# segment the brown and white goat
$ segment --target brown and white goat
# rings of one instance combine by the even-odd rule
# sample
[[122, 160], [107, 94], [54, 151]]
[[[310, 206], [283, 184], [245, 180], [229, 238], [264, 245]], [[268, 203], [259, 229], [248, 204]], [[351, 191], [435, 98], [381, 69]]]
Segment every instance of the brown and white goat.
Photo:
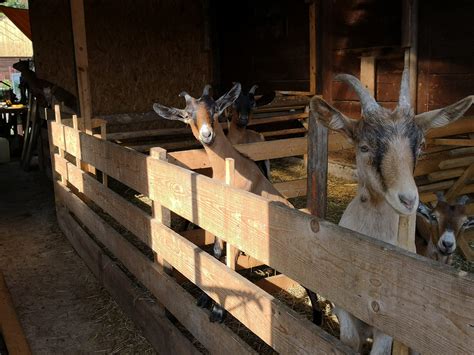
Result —
[[[257, 100], [255, 97], [255, 92], [258, 87], [257, 85], [253, 85], [246, 95], [241, 90], [241, 93], [231, 106], [226, 111], [226, 120], [230, 120], [227, 137], [232, 144], [245, 144], [265, 141], [264, 136], [260, 133], [247, 128], [252, 119], [254, 108], [268, 104], [274, 99], [275, 93], [264, 95]], [[269, 179], [270, 177], [270, 163], [268, 159], [257, 163], [264, 174]]]
[[[315, 118], [331, 129], [342, 132], [355, 144], [358, 176], [358, 189], [356, 197], [350, 202], [341, 219], [339, 225], [383, 241], [396, 245], [399, 219], [399, 215], [409, 215], [415, 213], [419, 198], [417, 188], [413, 176], [414, 167], [421, 151], [425, 133], [432, 128], [443, 126], [461, 117], [472, 105], [474, 96], [470, 96], [444, 108], [421, 114], [415, 115], [410, 103], [408, 71], [405, 67], [402, 77], [399, 101], [395, 110], [391, 111], [379, 105], [356, 77], [344, 73], [335, 78], [349, 84], [359, 97], [362, 111], [362, 119], [358, 120], [349, 118], [317, 96], [311, 99], [310, 106]], [[367, 337], [373, 337], [373, 344], [371, 354], [391, 354], [392, 338], [336, 306], [334, 312], [339, 319], [341, 340], [359, 352]]]
[[[153, 105], [154, 110], [162, 117], [169, 120], [179, 120], [190, 125], [193, 134], [202, 144], [207, 154], [213, 173], [211, 178], [225, 182], [225, 159], [230, 158], [234, 159], [235, 168], [234, 187], [248, 191], [275, 201], [281, 202], [288, 206], [293, 207], [276, 189], [252, 160], [238, 152], [226, 136], [217, 118], [239, 97], [241, 90], [241, 85], [237, 82], [230, 91], [215, 101], [209, 94], [209, 86], [206, 86], [200, 98], [196, 99], [184, 92], [179, 95], [186, 99], [186, 107], [182, 109], [167, 107], [157, 103]], [[225, 313], [221, 307], [214, 305], [211, 314], [211, 321], [222, 321]], [[214, 246], [214, 256], [219, 260], [223, 251], [223, 244], [217, 237]], [[211, 300], [204, 294], [197, 304], [201, 306], [207, 306]]]
[[466, 196], [459, 198], [456, 203], [452, 204], [447, 202], [442, 194], [438, 194], [438, 201], [436, 207], [432, 209], [420, 202], [417, 212], [415, 243], [416, 241], [416, 253], [448, 265], [452, 264], [452, 257], [457, 245], [457, 241], [464, 228], [467, 228], [474, 224], [474, 220], [467, 216], [465, 203], [470, 199]]

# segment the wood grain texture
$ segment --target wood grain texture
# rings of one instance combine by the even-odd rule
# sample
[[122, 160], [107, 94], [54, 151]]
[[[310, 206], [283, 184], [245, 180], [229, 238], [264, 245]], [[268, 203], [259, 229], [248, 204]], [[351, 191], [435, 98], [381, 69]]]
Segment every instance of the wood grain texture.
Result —
[[98, 217], [95, 213], [65, 187], [56, 183], [57, 195], [73, 214], [81, 216], [81, 220], [95, 236], [102, 243], [121, 261], [130, 272], [160, 300], [163, 304], [208, 350], [218, 353], [229, 351], [237, 353], [255, 353], [239, 337], [221, 324], [209, 323], [208, 314], [203, 310], [195, 305], [195, 299], [175, 282], [172, 277], [163, 272], [157, 264], [147, 258], [105, 222]]
[[62, 209], [58, 213], [59, 226], [76, 251], [96, 277], [100, 280], [104, 287], [112, 296], [122, 309], [142, 331], [145, 336], [159, 354], [167, 354], [172, 348], [174, 353], [181, 354], [201, 354], [190, 341], [177, 329], [163, 313], [160, 306], [143, 298], [137, 291], [135, 285], [125, 274], [116, 263], [111, 260], [87, 234], [66, 210]]
[[[263, 340], [279, 352], [300, 353], [304, 354], [317, 352], [352, 353], [336, 339], [323, 331], [307, 320], [299, 316], [293, 311], [265, 292], [181, 236], [155, 220], [150, 219], [152, 241], [150, 246], [174, 266], [179, 272], [206, 292], [217, 302], [223, 306]], [[145, 266], [137, 261], [139, 253], [104, 221], [62, 185], [58, 185], [58, 194], [65, 205], [76, 215], [81, 216], [81, 220], [94, 235], [142, 282], [148, 287], [150, 286], [141, 280], [157, 273], [151, 271], [151, 265]], [[158, 297], [163, 303], [174, 315], [173, 308], [169, 308], [168, 301]], [[167, 299], [177, 297], [169, 292]], [[188, 331], [195, 331], [196, 325]]]
[[[84, 160], [124, 183], [219, 237], [231, 243], [247, 254], [275, 268], [306, 287], [316, 290], [356, 316], [402, 341], [416, 350], [437, 353], [472, 349], [474, 328], [469, 326], [474, 310], [474, 281], [471, 275], [458, 274], [446, 266], [431, 262], [398, 248], [320, 220], [318, 233], [314, 233], [311, 228], [312, 217], [247, 192], [238, 190], [170, 164], [150, 159], [141, 154], [78, 132], [67, 142], [68, 149], [80, 154]], [[445, 335], [441, 341], [439, 334]], [[427, 324], [426, 319], [434, 320]]]

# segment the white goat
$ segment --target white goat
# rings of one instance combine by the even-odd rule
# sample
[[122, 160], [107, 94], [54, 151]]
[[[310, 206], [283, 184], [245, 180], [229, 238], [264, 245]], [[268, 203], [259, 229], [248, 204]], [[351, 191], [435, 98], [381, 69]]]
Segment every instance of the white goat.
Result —
[[[461, 117], [472, 105], [474, 96], [470, 96], [444, 108], [421, 114], [415, 115], [410, 105], [409, 82], [408, 71], [405, 67], [402, 78], [398, 107], [393, 111], [381, 107], [363, 86], [357, 78], [346, 74], [340, 75], [336, 78], [349, 84], [359, 96], [362, 112], [362, 120], [350, 119], [320, 98], [313, 97], [310, 104], [311, 109], [317, 119], [331, 129], [340, 131], [353, 141], [356, 151], [356, 159], [359, 182], [357, 194], [347, 207], [339, 224], [344, 227], [395, 245], [397, 244], [399, 216], [413, 214], [418, 206], [418, 191], [413, 177], [413, 173], [417, 158], [420, 153], [425, 133], [431, 128], [443, 126]], [[373, 336], [373, 343], [371, 354], [391, 354], [392, 338], [351, 315], [337, 306], [334, 311], [340, 321], [340, 333], [341, 340], [359, 352], [363, 343], [368, 337]]]

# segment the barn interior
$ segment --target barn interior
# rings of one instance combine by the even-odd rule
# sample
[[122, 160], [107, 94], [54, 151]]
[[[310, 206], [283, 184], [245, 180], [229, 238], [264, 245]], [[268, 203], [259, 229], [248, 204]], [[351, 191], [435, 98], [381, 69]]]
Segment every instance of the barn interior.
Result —
[[[3, 333], [4, 342], [37, 352], [98, 351], [160, 353], [172, 347], [177, 352], [218, 352], [219, 345], [202, 339], [207, 333], [188, 328], [179, 313], [163, 312], [160, 298], [110, 251], [71, 241], [71, 234], [64, 229], [77, 230], [74, 224], [61, 222], [56, 183], [67, 185], [85, 204], [95, 200], [55, 168], [55, 155], [68, 162], [153, 216], [157, 202], [141, 191], [69, 152], [64, 134], [52, 129], [60, 124], [138, 154], [152, 156], [155, 148], [162, 147], [169, 162], [208, 176], [212, 170], [202, 159], [202, 145], [183, 122], [162, 120], [152, 109], [155, 102], [183, 109], [185, 102], [179, 95], [183, 90], [197, 98], [208, 83], [216, 99], [240, 81], [244, 92], [257, 84], [256, 97], [275, 94], [273, 102], [256, 109], [249, 127], [265, 136], [265, 144], [240, 146], [239, 151], [254, 160], [271, 160], [271, 182], [294, 206], [336, 224], [357, 189], [354, 145], [342, 135], [312, 122], [308, 102], [318, 95], [349, 117], [360, 120], [361, 110], [358, 96], [334, 76], [340, 73], [354, 74], [381, 105], [392, 110], [397, 106], [403, 69], [409, 67], [411, 103], [416, 114], [445, 107], [474, 93], [474, 28], [470, 23], [474, 4], [467, 0], [448, 7], [445, 1], [389, 0], [285, 0], [237, 1], [145, 0], [133, 3], [121, 0], [28, 0], [35, 75], [72, 94], [78, 100], [74, 111], [63, 102], [45, 108], [30, 100], [27, 122], [23, 122], [23, 148], [0, 168], [3, 220], [0, 225], [5, 232], [0, 238], [0, 266], [11, 294], [10, 308], [17, 308], [21, 336], [11, 340]], [[426, 138], [426, 149], [414, 172], [421, 202], [434, 205], [439, 191], [453, 199], [468, 195], [467, 214], [474, 215], [474, 106], [457, 123], [434, 130]], [[301, 285], [266, 265], [262, 266], [249, 257], [236, 262], [258, 286], [288, 305], [303, 318], [311, 318], [310, 302]], [[234, 317], [228, 318], [217, 334], [225, 340], [238, 338], [232, 349], [271, 354], [286, 350]], [[474, 228], [470, 229], [459, 244], [452, 272], [464, 272], [472, 284], [474, 268]], [[210, 251], [209, 230], [187, 231], [181, 230], [192, 242]], [[176, 271], [172, 277], [195, 298], [197, 288], [187, 275]], [[326, 315], [323, 330], [337, 340], [339, 326], [334, 316]], [[95, 211], [124, 236], [134, 233], [99, 209]], [[153, 261], [155, 251], [151, 246], [136, 247]], [[108, 261], [118, 276], [103, 272]], [[472, 290], [462, 295], [472, 306]], [[413, 340], [415, 346], [432, 349], [420, 340]], [[393, 353], [402, 354], [405, 348], [401, 342]], [[331, 343], [336, 350], [347, 351], [337, 343]], [[50, 285], [55, 295], [42, 291]], [[70, 214], [81, 225], [81, 217]], [[320, 307], [331, 307], [326, 299]], [[176, 215], [170, 222], [176, 228]], [[42, 323], [52, 323], [47, 330]]]

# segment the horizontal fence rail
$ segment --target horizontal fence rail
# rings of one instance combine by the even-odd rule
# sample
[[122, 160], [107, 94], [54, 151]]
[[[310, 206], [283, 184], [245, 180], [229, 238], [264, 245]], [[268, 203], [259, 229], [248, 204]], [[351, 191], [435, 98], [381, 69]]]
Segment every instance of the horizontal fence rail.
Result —
[[[472, 276], [415, 255], [402, 249], [346, 229], [247, 192], [236, 189], [188, 170], [80, 132], [56, 122], [51, 122], [50, 127], [54, 145], [86, 163], [91, 165], [243, 251], [254, 258], [272, 267], [308, 288], [316, 291], [359, 318], [419, 351], [430, 353], [467, 353], [474, 348], [474, 280]], [[141, 238], [182, 273], [230, 311], [236, 317], [279, 352], [294, 351], [305, 352], [300, 346], [327, 346], [340, 352], [348, 350], [305, 320], [293, 319], [291, 311], [249, 282], [208, 255], [178, 234], [131, 207], [119, 207], [120, 196], [112, 196], [106, 188], [64, 159], [56, 155], [54, 159], [58, 173], [100, 206], [100, 199], [107, 211], [120, 222], [129, 221], [125, 227]], [[57, 182], [57, 190], [65, 204], [79, 219], [89, 215], [82, 202]], [[216, 273], [228, 281], [210, 286], [210, 275]], [[252, 300], [243, 301], [239, 291], [252, 295]], [[273, 315], [268, 319], [257, 305], [259, 301], [262, 308]], [[109, 235], [109, 231], [97, 228], [97, 234]], [[117, 256], [120, 260], [127, 259], [130, 252]], [[108, 247], [109, 239], [119, 240], [113, 237], [100, 240]], [[247, 309], [254, 309], [254, 314], [245, 314]], [[110, 248], [120, 254], [121, 247]], [[226, 285], [232, 285], [230, 290], [224, 290]], [[134, 268], [134, 262], [126, 267]], [[205, 269], [209, 274], [198, 271]], [[160, 295], [166, 297], [163, 289]]]

